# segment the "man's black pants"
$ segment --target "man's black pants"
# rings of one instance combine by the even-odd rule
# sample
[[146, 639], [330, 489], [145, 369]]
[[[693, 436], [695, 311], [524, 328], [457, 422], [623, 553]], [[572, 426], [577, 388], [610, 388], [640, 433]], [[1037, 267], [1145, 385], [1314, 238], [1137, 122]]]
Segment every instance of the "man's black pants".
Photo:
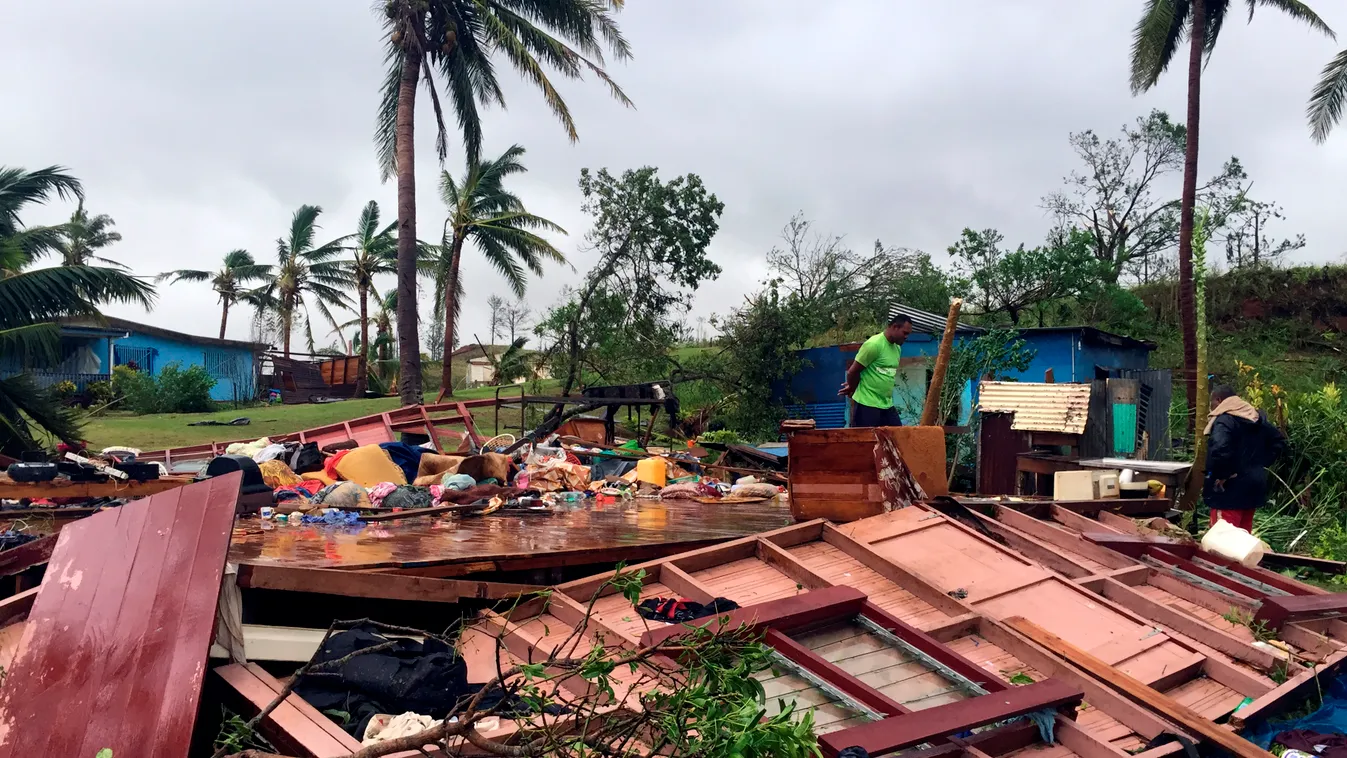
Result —
[[902, 423], [896, 408], [876, 408], [852, 401], [850, 427], [866, 427], [901, 426]]

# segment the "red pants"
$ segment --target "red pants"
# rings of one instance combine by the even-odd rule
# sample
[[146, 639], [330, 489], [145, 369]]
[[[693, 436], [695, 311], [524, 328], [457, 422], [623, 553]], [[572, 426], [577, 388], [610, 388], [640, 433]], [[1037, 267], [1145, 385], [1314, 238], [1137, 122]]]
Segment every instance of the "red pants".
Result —
[[1223, 520], [1252, 533], [1254, 522], [1254, 509], [1245, 509], [1243, 510], [1210, 510], [1210, 522], [1213, 527], [1217, 521]]

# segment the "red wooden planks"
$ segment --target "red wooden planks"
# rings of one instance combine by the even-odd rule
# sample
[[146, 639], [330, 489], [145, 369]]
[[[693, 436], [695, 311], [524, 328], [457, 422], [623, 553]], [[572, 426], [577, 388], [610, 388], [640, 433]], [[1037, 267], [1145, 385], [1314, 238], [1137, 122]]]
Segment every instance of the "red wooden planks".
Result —
[[[213, 628], [219, 586], [229, 543], [241, 475], [234, 473], [147, 498], [93, 516], [62, 530], [4, 688], [0, 690], [0, 758], [36, 755], [92, 755], [107, 747], [116, 755], [179, 757], [187, 754]], [[53, 718], [51, 714], [72, 714], [77, 718]]]

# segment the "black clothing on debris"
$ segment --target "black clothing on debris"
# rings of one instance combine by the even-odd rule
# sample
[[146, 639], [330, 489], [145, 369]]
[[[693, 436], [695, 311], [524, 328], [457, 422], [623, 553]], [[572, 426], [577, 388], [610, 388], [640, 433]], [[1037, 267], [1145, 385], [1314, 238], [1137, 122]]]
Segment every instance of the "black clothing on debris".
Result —
[[1296, 729], [1280, 732], [1273, 741], [1287, 748], [1298, 750], [1313, 755], [1319, 755], [1328, 758], [1347, 758], [1347, 736], [1340, 734], [1325, 734], [1307, 730]]
[[[444, 644], [428, 637], [424, 643], [398, 638], [391, 648], [354, 657], [335, 670], [313, 672], [305, 676], [293, 691], [320, 711], [342, 711], [351, 716], [342, 727], [360, 740], [371, 717], [379, 713], [399, 714], [409, 711], [439, 719], [444, 718], [460, 699], [476, 694], [481, 685], [469, 684], [465, 660]], [[316, 662], [333, 661], [364, 649], [391, 641], [371, 626], [363, 625], [331, 636], [316, 657]], [[500, 700], [498, 693], [483, 697], [482, 708], [489, 707]], [[527, 707], [521, 700], [509, 710], [515, 714], [528, 713]]]
[[839, 751], [837, 758], [870, 758], [870, 755], [865, 748], [858, 746], [852, 746]]
[[1204, 500], [1212, 510], [1251, 510], [1266, 504], [1268, 489], [1268, 478], [1266, 467], [1276, 460], [1286, 446], [1286, 438], [1279, 429], [1268, 421], [1265, 414], [1260, 411], [1256, 422], [1227, 413], [1218, 416], [1213, 423], [1207, 450], [1207, 465], [1203, 494]]
[[706, 605], [691, 600], [670, 598], [650, 598], [643, 601], [636, 607], [638, 612], [643, 618], [668, 623], [682, 623], [738, 609], [739, 605], [733, 601], [719, 596]]

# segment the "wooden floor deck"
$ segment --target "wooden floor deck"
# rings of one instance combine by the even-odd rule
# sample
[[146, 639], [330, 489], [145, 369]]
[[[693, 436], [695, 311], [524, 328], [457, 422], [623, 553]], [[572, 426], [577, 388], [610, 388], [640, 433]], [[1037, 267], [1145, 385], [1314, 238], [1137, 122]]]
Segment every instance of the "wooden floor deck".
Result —
[[238, 520], [230, 553], [230, 561], [298, 567], [396, 571], [428, 576], [449, 577], [484, 571], [526, 570], [607, 562], [649, 560], [694, 548], [782, 527], [792, 522], [788, 506], [770, 502], [719, 506], [687, 501], [640, 500], [609, 505], [590, 505], [552, 514], [429, 517], [374, 523], [358, 528], [319, 526], [281, 526], [253, 519]]

